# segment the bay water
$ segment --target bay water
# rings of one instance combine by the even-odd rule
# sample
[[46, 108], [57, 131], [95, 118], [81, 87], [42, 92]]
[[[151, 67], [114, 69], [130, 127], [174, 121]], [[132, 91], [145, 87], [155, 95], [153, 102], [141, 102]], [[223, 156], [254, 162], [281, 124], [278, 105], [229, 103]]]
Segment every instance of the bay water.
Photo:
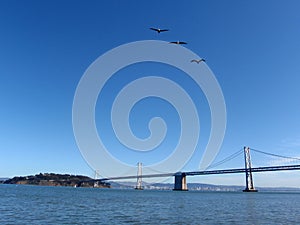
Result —
[[0, 185], [0, 224], [247, 224], [300, 224], [300, 193], [293, 193], [287, 192], [283, 193], [265, 192], [250, 193], [236, 192], [206, 192], [192, 191], [180, 192], [174, 191], [142, 190], [129, 190], [86, 188], [60, 187], [51, 187], [20, 185]]

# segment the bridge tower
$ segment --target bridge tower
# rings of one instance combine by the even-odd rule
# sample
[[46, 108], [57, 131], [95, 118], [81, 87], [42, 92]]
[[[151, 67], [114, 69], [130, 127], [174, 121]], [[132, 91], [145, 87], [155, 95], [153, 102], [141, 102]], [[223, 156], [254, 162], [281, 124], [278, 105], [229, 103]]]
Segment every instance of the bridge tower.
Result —
[[253, 183], [251, 167], [251, 161], [250, 152], [250, 148], [248, 147], [244, 147], [244, 151], [245, 165], [246, 184], [246, 186], [245, 190], [242, 191], [245, 192], [257, 192], [257, 190], [255, 190]]
[[135, 188], [137, 190], [143, 190], [142, 181], [142, 163], [140, 162], [136, 165], [138, 166], [137, 179], [137, 184]]
[[[99, 170], [95, 170], [94, 179], [95, 180], [99, 179], [100, 178], [100, 174]], [[94, 181], [94, 183], [93, 187], [99, 187], [99, 182], [98, 181]]]
[[186, 174], [184, 173], [179, 172], [177, 173], [176, 173], [174, 177], [175, 180], [174, 185], [174, 189], [172, 190], [177, 191], [188, 191], [186, 180]]

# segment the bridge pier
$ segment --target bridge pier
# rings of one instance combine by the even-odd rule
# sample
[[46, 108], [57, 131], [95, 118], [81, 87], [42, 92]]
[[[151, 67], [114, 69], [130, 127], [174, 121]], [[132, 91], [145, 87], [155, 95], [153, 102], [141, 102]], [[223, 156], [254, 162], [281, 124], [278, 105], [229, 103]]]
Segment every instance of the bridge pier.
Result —
[[179, 172], [175, 174], [174, 179], [174, 189], [172, 190], [177, 191], [188, 191], [186, 180], [186, 174], [184, 173]]

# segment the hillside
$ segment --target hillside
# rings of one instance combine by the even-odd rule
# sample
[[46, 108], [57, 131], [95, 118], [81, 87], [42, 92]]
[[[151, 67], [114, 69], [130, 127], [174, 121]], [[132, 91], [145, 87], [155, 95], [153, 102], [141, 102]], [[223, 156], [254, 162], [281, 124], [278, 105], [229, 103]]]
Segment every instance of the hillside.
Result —
[[110, 184], [109, 183], [101, 182], [97, 182], [95, 183], [90, 177], [79, 175], [60, 174], [48, 173], [40, 173], [40, 174], [22, 177], [15, 177], [11, 179], [6, 180], [2, 183], [7, 184], [19, 184], [32, 185], [53, 186], [63, 186], [84, 187], [91, 187], [106, 188], [110, 188]]

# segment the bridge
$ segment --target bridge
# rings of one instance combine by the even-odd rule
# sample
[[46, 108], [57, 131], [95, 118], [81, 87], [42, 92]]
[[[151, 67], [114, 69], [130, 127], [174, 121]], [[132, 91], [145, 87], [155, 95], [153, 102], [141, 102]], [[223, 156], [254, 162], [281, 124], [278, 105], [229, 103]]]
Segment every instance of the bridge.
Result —
[[[244, 192], [254, 192], [258, 191], [254, 187], [252, 173], [262, 172], [277, 171], [300, 170], [300, 164], [284, 165], [268, 166], [252, 167], [250, 152], [250, 147], [244, 147], [244, 149], [239, 151], [216, 163], [211, 165], [207, 170], [197, 171], [192, 171], [169, 173], [160, 173], [148, 174], [142, 175], [142, 167], [141, 163], [138, 163], [138, 171], [137, 175], [124, 176], [103, 178], [99, 179], [93, 179], [94, 182], [100, 182], [114, 180], [137, 179], [137, 184], [136, 189], [142, 189], [142, 178], [167, 177], [174, 176], [174, 190], [179, 191], [188, 191], [186, 177], [189, 176], [199, 176], [203, 175], [224, 174], [244, 173], [245, 175], [246, 186], [245, 187]], [[235, 158], [242, 153], [244, 154], [244, 168], [221, 169], [217, 169], [213, 170], [209, 169], [210, 168], [218, 166]], [[284, 159], [291, 162], [295, 161], [300, 163], [300, 158], [291, 157], [283, 156], [265, 152], [259, 150], [251, 149], [253, 151], [274, 157], [278, 157]]]

